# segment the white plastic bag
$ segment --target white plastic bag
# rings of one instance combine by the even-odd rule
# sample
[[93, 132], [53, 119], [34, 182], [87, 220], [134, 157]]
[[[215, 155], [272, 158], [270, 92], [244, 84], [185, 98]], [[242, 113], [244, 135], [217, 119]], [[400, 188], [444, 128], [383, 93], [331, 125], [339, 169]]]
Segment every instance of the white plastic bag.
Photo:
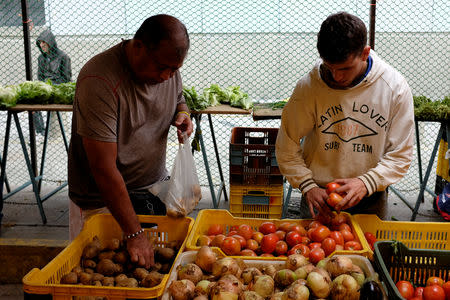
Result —
[[196, 169], [190, 147], [189, 139], [185, 133], [183, 136], [183, 144], [180, 144], [177, 155], [176, 155], [169, 182], [167, 194], [163, 202], [165, 203], [167, 211], [167, 215], [171, 217], [180, 217], [187, 216], [196, 207], [202, 196]]

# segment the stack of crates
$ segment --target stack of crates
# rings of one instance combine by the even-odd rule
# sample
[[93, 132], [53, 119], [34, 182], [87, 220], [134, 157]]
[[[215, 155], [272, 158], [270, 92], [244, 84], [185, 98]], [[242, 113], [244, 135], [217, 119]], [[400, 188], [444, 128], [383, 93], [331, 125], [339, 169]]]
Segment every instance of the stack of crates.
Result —
[[283, 194], [283, 178], [278, 167], [275, 154], [275, 144], [278, 131], [278, 128], [265, 128], [235, 127], [232, 129], [229, 153], [230, 181], [230, 212], [237, 217], [278, 219], [282, 217]]

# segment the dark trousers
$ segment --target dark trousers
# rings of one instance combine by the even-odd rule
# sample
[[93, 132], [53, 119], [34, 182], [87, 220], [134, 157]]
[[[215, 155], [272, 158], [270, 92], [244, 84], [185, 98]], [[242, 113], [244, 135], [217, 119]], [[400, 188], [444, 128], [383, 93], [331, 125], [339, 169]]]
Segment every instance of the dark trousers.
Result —
[[145, 190], [140, 191], [133, 191], [129, 192], [130, 199], [133, 205], [136, 214], [141, 215], [166, 215], [166, 208], [164, 203], [156, 196]]
[[[344, 211], [351, 214], [376, 214], [379, 218], [383, 220], [387, 217], [388, 209], [388, 204], [387, 200], [388, 196], [387, 190], [383, 192], [376, 192], [370, 196], [364, 198], [355, 206]], [[307, 219], [312, 217], [309, 211], [309, 207], [303, 195], [300, 204], [300, 218]]]

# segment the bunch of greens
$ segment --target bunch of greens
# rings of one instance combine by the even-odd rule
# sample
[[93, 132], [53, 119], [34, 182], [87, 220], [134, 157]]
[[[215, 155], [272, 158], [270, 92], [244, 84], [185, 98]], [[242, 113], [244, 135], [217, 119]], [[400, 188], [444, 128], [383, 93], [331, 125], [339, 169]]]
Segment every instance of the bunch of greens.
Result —
[[246, 109], [250, 109], [253, 105], [252, 101], [249, 97], [248, 94], [241, 91], [239, 86], [231, 86], [227, 88], [220, 88], [217, 84], [213, 84], [208, 88], [204, 88], [202, 94], [200, 94], [196, 91], [194, 87], [190, 88], [184, 87], [183, 90], [183, 94], [186, 100], [186, 102], [190, 110], [195, 111], [199, 111], [211, 106], [215, 106], [221, 104], [228, 104], [232, 106], [241, 108]]
[[274, 102], [269, 104], [269, 107], [273, 109], [271, 110], [283, 109], [287, 102], [288, 102], [289, 98], [290, 97], [283, 99], [279, 101]]
[[0, 108], [6, 108], [15, 106], [17, 104], [17, 100], [19, 97], [18, 92], [18, 88], [15, 86], [6, 86], [4, 87], [0, 87]]
[[209, 89], [209, 92], [216, 94], [219, 102], [223, 104], [228, 104], [234, 107], [237, 107], [245, 109], [249, 109], [253, 107], [253, 102], [249, 97], [247, 93], [241, 91], [239, 86], [231, 86], [227, 88], [221, 88], [216, 84], [212, 84]]
[[191, 111], [200, 111], [210, 106], [209, 101], [205, 99], [201, 94], [200, 97], [194, 87], [189, 88], [185, 87], [183, 89], [183, 95], [185, 99], [187, 105]]
[[76, 83], [74, 82], [70, 82], [66, 83], [63, 83], [55, 85], [51, 85], [53, 86], [53, 94], [52, 101], [50, 102], [57, 104], [72, 104], [75, 95], [75, 91]]
[[34, 81], [26, 81], [18, 84], [18, 93], [19, 97], [16, 103], [23, 104], [48, 104], [50, 99], [53, 94], [53, 87], [50, 82]]
[[438, 100], [434, 101], [424, 96], [414, 96], [414, 112], [415, 116], [418, 120], [431, 121], [437, 121], [448, 120], [450, 117], [450, 96], [446, 96], [443, 100]]

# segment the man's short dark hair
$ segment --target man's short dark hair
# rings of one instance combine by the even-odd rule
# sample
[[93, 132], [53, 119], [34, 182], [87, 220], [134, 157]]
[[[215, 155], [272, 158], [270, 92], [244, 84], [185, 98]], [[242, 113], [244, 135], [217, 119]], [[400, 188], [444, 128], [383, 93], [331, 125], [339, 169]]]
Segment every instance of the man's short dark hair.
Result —
[[181, 32], [185, 34], [185, 43], [182, 45], [175, 45], [180, 56], [184, 56], [189, 48], [190, 44], [189, 36], [186, 28], [184, 24], [176, 18], [169, 15], [162, 14], [156, 15], [150, 17], [145, 20], [135, 34], [133, 38], [142, 41], [145, 46], [151, 50], [157, 49], [161, 41], [166, 40], [171, 41], [175, 35]]
[[346, 61], [351, 56], [360, 55], [367, 43], [367, 30], [363, 21], [355, 16], [345, 12], [339, 12], [328, 17], [322, 24], [318, 36], [317, 46], [320, 56], [324, 61], [332, 63], [340, 63]]

